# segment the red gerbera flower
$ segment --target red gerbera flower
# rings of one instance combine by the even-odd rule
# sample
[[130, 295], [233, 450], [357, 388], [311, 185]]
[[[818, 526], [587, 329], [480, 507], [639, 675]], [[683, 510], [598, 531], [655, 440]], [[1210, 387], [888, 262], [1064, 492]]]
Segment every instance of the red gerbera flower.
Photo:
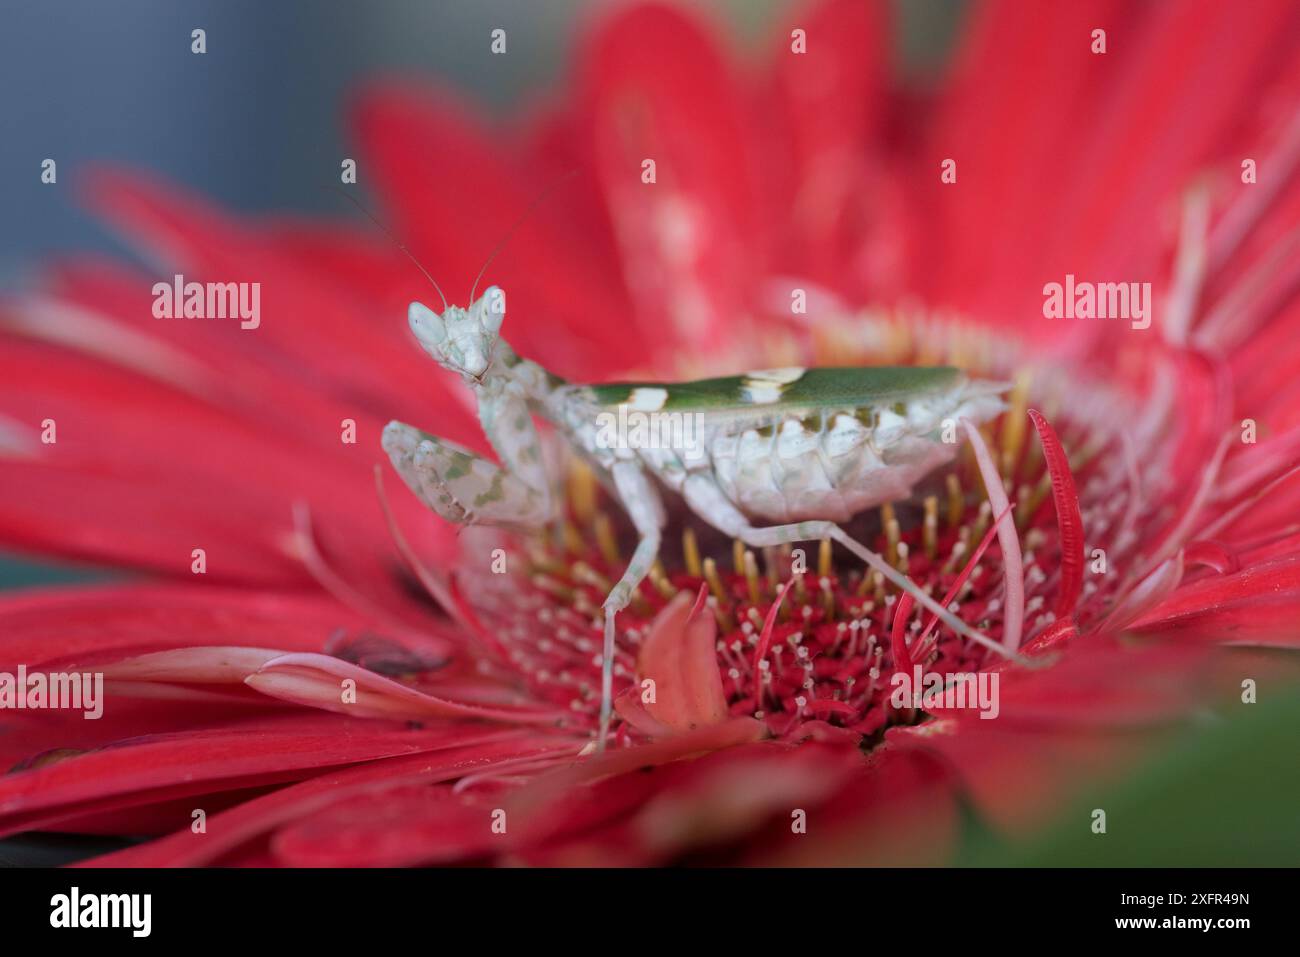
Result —
[[[1049, 821], [1082, 781], [1121, 774], [1160, 740], [1144, 732], [1185, 719], [1246, 674], [1221, 645], [1295, 647], [1300, 636], [1300, 424], [1296, 218], [1300, 211], [1300, 13], [1291, 2], [982, 5], [947, 85], [933, 98], [894, 85], [882, 5], [830, 0], [795, 10], [758, 68], [738, 68], [710, 28], [675, 8], [636, 5], [605, 20], [585, 39], [570, 89], [506, 130], [488, 131], [454, 105], [399, 84], [370, 90], [356, 106], [356, 131], [396, 232], [443, 283], [465, 282], [547, 182], [562, 183], [483, 276], [510, 291], [507, 337], [519, 352], [576, 381], [642, 373], [665, 378], [793, 364], [947, 364], [1014, 382], [1008, 410], [915, 497], [862, 517], [856, 532], [1003, 651], [962, 639], [850, 557], [813, 545], [804, 569], [789, 549], [756, 555], [677, 514], [657, 567], [619, 623], [615, 746], [592, 752], [599, 711], [600, 602], [627, 558], [631, 530], [582, 467], [566, 462], [567, 512], [560, 534], [457, 533], [375, 469], [384, 422], [401, 418], [480, 451], [486, 449], [463, 386], [424, 358], [401, 321], [418, 281], [399, 252], [371, 233], [310, 222], [246, 222], [132, 174], [99, 172], [88, 198], [166, 265], [160, 276], [84, 259], [52, 267], [41, 291], [4, 303], [0, 387], [0, 536], [14, 548], [136, 569], [148, 580], [8, 595], [0, 603], [0, 671], [104, 673], [103, 718], [47, 710], [0, 713], [0, 835], [40, 830], [153, 837], [98, 861], [117, 864], [776, 863], [951, 861], [965, 803], [994, 831], [1023, 834]], [[151, 287], [170, 276], [261, 283], [261, 325], [153, 319]], [[1151, 283], [1146, 321], [1045, 317], [1045, 283]], [[997, 717], [891, 697], [894, 673], [998, 675]], [[645, 675], [666, 676], [652, 701], [639, 694]], [[790, 311], [796, 289], [816, 322]]]

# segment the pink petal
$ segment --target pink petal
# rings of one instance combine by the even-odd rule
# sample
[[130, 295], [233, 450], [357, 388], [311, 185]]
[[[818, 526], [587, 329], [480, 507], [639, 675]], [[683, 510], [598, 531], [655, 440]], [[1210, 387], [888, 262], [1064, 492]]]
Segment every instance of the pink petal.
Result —
[[[271, 697], [338, 713], [368, 717], [438, 717], [500, 721], [519, 724], [554, 724], [565, 715], [561, 712], [526, 709], [495, 708], [446, 700], [420, 691], [336, 658], [317, 654], [298, 653], [282, 655], [267, 662], [257, 671], [244, 679], [244, 683]], [[355, 682], [355, 703], [344, 703], [343, 681]]]
[[681, 591], [656, 617], [643, 640], [637, 662], [637, 686], [648, 679], [653, 681], [655, 701], [645, 702], [645, 708], [656, 721], [675, 731], [689, 731], [721, 723], [728, 718], [728, 710], [716, 654], [716, 621], [707, 607], [693, 614], [694, 597]]

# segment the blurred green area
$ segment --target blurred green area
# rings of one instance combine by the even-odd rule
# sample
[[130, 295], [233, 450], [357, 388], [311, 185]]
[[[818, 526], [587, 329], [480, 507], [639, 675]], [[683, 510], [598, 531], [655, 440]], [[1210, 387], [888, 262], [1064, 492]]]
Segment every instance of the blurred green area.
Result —
[[[968, 0], [894, 0], [894, 40], [897, 64], [906, 75], [919, 76], [935, 74], [942, 66], [956, 37]], [[768, 39], [773, 22], [786, 15], [785, 11], [798, 8], [799, 4], [781, 0], [724, 0], [719, 4], [728, 20], [739, 25], [747, 40], [761, 42]]]
[[[1061, 814], [1057, 822], [1025, 843], [1012, 844], [1000, 838], [972, 816], [968, 821], [967, 839], [958, 863], [963, 866], [1130, 867], [1296, 867], [1300, 859], [1300, 687], [1261, 685], [1259, 703], [1233, 705], [1231, 714], [1185, 730], [1169, 741], [1163, 750], [1116, 784], [1081, 793]], [[1092, 833], [1093, 809], [1106, 811], [1106, 833]]]
[[37, 562], [24, 557], [0, 553], [0, 589], [9, 589], [109, 579], [119, 577], [114, 571], [85, 566], [50, 562]]

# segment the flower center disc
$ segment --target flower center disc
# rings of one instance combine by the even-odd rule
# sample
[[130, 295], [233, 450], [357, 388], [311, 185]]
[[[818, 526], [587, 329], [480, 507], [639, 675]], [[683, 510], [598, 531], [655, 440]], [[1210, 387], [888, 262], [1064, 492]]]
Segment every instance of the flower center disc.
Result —
[[[814, 719], [854, 731], [873, 741], [889, 725], [915, 722], [925, 715], [890, 704], [890, 677], [898, 663], [890, 646], [893, 631], [900, 628], [911, 663], [940, 674], [972, 673], [1001, 659], [939, 624], [924, 609], [904, 608], [906, 619], [897, 623], [901, 592], [827, 540], [753, 551], [724, 537], [671, 501], [661, 555], [630, 606], [618, 616], [614, 696], [634, 685], [639, 646], [659, 611], [680, 592], [707, 588], [707, 609], [717, 622], [717, 661], [731, 714], [762, 718], [774, 733], [785, 734]], [[578, 462], [569, 471], [566, 521], [561, 530], [511, 542], [526, 571], [508, 591], [477, 576], [465, 593], [485, 596], [476, 603], [508, 650], [511, 666], [533, 695], [572, 711], [574, 725], [594, 729], [600, 707], [601, 604], [624, 568], [636, 536], [615, 504], [606, 502], [590, 470]], [[979, 469], [967, 444], [952, 463], [929, 476], [908, 501], [885, 504], [856, 518], [844, 530], [879, 553], [939, 602], [950, 597], [948, 608], [995, 642], [1002, 638], [1005, 567]], [[981, 430], [999, 466], [1023, 551], [1026, 641], [1053, 623], [1052, 602], [1060, 577], [1059, 532], [1043, 450], [1028, 434], [1024, 381], [1012, 393], [1008, 412]], [[1075, 475], [1087, 480], [1091, 464], [1108, 445], [1082, 428], [1061, 436], [1064, 447], [1084, 450], [1070, 459]], [[785, 584], [790, 584], [773, 623], [766, 656], [755, 668], [755, 656], [767, 617]], [[1109, 528], [1124, 503], [1113, 496], [1097, 508]], [[1094, 582], [1085, 585], [1080, 614], [1108, 590]], [[986, 536], [991, 540], [979, 561], [966, 567]]]

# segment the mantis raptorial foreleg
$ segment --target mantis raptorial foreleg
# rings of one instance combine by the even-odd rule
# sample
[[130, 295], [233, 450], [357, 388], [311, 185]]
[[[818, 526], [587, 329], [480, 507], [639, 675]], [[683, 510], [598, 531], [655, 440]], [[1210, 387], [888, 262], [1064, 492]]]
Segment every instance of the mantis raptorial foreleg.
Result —
[[541, 528], [554, 517], [549, 483], [533, 484], [523, 481], [512, 472], [481, 456], [450, 441], [426, 434], [395, 421], [386, 427], [383, 436], [383, 446], [394, 466], [409, 488], [427, 505], [448, 521], [460, 524], [480, 524], [527, 530]]
[[687, 479], [683, 488], [683, 497], [690, 508], [713, 527], [753, 547], [758, 548], [828, 538], [838, 542], [896, 586], [906, 592], [956, 632], [982, 645], [1001, 651], [1001, 647], [973, 629], [887, 562], [882, 556], [859, 543], [832, 521], [812, 520], [776, 526], [754, 527], [748, 519], [726, 496], [711, 478], [696, 474]]
[[[525, 409], [522, 418], [504, 416], [502, 407], [485, 412], [479, 407], [484, 426], [503, 460], [527, 474], [533, 481], [526, 484], [517, 474], [453, 443], [394, 422], [384, 430], [383, 445], [399, 474], [414, 493], [444, 518], [460, 524], [480, 524], [529, 529], [541, 528], [554, 517], [550, 485], [543, 468], [540, 442]], [[661, 497], [637, 461], [619, 461], [609, 470], [619, 497], [640, 537], [629, 565], [603, 602], [604, 613], [599, 747], [604, 749], [612, 716], [612, 689], [617, 614], [628, 606], [637, 587], [645, 579], [659, 552], [664, 515]]]
[[547, 471], [540, 438], [525, 397], [519, 387], [512, 383], [494, 384], [495, 387], [481, 390], [478, 404], [478, 416], [485, 434], [506, 470], [525, 485], [536, 488], [544, 499], [549, 513], [552, 481]]
[[661, 540], [661, 531], [665, 518], [661, 499], [653, 484], [637, 462], [621, 461], [614, 464], [610, 470], [620, 499], [639, 535], [639, 541], [629, 565], [604, 602], [604, 636], [602, 656], [602, 700], [599, 730], [599, 748], [604, 749], [612, 713], [612, 685], [617, 613], [627, 607], [636, 589], [648, 574], [657, 556]]
[[480, 391], [478, 413], [484, 432], [501, 461], [501, 466], [455, 443], [422, 432], [398, 422], [389, 423], [383, 434], [383, 446], [404, 481], [423, 501], [449, 521], [464, 524], [483, 524], [513, 528], [538, 529], [557, 518], [551, 478], [547, 473], [540, 438], [523, 394], [509, 383]]

